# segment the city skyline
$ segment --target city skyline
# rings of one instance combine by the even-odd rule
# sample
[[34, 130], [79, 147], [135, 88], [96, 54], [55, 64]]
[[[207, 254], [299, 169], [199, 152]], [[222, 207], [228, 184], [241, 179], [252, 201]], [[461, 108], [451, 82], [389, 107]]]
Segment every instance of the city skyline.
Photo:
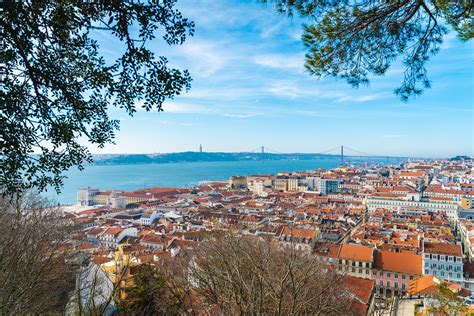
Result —
[[[119, 109], [110, 109], [110, 116], [121, 120], [121, 130], [117, 132], [116, 145], [108, 145], [102, 149], [90, 147], [92, 153], [97, 154], [197, 151], [201, 143], [204, 151], [219, 152], [235, 152], [246, 151], [264, 145], [280, 152], [320, 152], [342, 144], [364, 151], [383, 155], [425, 157], [448, 157], [456, 155], [473, 155], [472, 67], [465, 67], [472, 62], [472, 43], [461, 43], [452, 32], [446, 37], [439, 54], [433, 57], [426, 67], [433, 86], [419, 97], [403, 104], [392, 91], [401, 84], [403, 67], [395, 62], [385, 77], [372, 78], [370, 86], [354, 89], [343, 81], [325, 78], [318, 81], [304, 72], [304, 49], [300, 38], [302, 31], [300, 19], [279, 16], [273, 8], [250, 1], [203, 1], [179, 1], [178, 6], [185, 16], [196, 22], [196, 33], [181, 46], [171, 47], [156, 47], [156, 53], [168, 57], [171, 65], [189, 69], [193, 79], [191, 91], [165, 103], [161, 113], [140, 110], [131, 118]], [[114, 58], [114, 42], [100, 32], [96, 34], [106, 58]]]

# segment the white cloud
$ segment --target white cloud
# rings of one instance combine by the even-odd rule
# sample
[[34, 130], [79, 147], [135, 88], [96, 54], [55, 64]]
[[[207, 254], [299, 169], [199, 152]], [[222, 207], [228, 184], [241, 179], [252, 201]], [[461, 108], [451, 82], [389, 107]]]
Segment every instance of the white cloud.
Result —
[[286, 21], [283, 17], [279, 22], [273, 25], [274, 26], [265, 27], [261, 33], [261, 37], [265, 39], [266, 38], [272, 37], [274, 34], [280, 30], [280, 28], [286, 24]]
[[335, 102], [365, 102], [372, 101], [388, 97], [389, 95], [388, 93], [384, 92], [382, 93], [376, 93], [364, 95], [357, 96], [351, 95], [347, 95], [343, 97], [336, 99]]
[[266, 88], [268, 92], [276, 96], [281, 97], [286, 97], [291, 99], [313, 97], [326, 98], [330, 99], [347, 97], [347, 95], [337, 90], [331, 89], [324, 89], [316, 88], [315, 85], [299, 84], [298, 81], [288, 81], [282, 80], [280, 81], [276, 81]]
[[226, 66], [228, 57], [219, 50], [217, 48], [215, 44], [209, 42], [192, 40], [190, 39], [180, 48], [181, 56], [189, 60], [186, 64], [190, 65], [190, 69], [194, 77], [201, 77], [205, 78], [214, 74]]
[[[227, 117], [232, 118], [236, 118], [243, 119], [261, 115], [261, 113], [255, 112], [251, 112], [251, 109], [246, 109], [245, 107], [241, 107], [242, 112], [228, 112], [227, 106], [220, 106], [213, 104], [198, 104], [179, 102], [168, 102], [163, 105], [164, 113], [183, 114], [195, 114], [214, 115]], [[163, 121], [162, 124], [170, 124], [172, 121]], [[191, 125], [189, 124], [181, 124], [184, 125]]]
[[453, 31], [449, 32], [445, 37], [444, 35], [443, 42], [440, 47], [442, 49], [448, 49], [452, 47], [453, 43], [456, 39], [457, 37], [457, 33]]
[[302, 73], [304, 70], [304, 55], [300, 54], [287, 55], [281, 54], [263, 54], [261, 55], [257, 55], [252, 58], [253, 63], [262, 66], [277, 69], [297, 71]]
[[201, 105], [192, 104], [186, 103], [181, 103], [170, 101], [172, 102], [165, 102], [162, 107], [165, 113], [176, 113], [180, 114], [197, 113], [202, 113], [209, 112], [208, 108]]

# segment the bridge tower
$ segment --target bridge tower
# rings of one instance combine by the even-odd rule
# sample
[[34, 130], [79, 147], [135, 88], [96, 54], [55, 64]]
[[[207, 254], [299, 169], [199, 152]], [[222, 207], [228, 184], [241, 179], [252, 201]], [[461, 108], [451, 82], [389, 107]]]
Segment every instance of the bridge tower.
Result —
[[344, 164], [344, 147], [342, 144], [341, 146], [340, 150], [341, 149], [340, 153], [341, 165]]

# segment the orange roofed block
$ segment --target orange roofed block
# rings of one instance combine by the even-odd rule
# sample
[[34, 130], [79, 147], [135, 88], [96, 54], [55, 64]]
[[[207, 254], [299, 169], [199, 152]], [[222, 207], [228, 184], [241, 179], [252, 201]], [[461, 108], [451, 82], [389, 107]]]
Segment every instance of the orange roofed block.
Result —
[[439, 243], [425, 243], [424, 246], [424, 251], [425, 253], [438, 254], [454, 256], [462, 257], [462, 250], [460, 245], [453, 244]]
[[368, 246], [352, 244], [342, 244], [340, 249], [339, 258], [348, 260], [364, 262], [372, 262], [373, 258], [373, 248]]
[[395, 252], [384, 250], [377, 250], [375, 256], [375, 261], [374, 268], [381, 270], [395, 272], [414, 275], [422, 275], [422, 257], [423, 256], [405, 252]]

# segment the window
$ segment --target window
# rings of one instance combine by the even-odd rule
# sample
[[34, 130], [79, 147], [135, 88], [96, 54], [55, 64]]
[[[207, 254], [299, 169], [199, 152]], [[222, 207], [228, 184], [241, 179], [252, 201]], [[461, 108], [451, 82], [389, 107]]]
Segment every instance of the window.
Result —
[[406, 276], [404, 275], [402, 275], [402, 279], [405, 280], [406, 278]]
[[452, 256], [448, 256], [448, 261], [453, 261], [453, 257]]
[[394, 278], [398, 278], [398, 274], [396, 272], [394, 276], [396, 277]]
[[359, 269], [359, 274], [362, 274], [362, 269]]
[[360, 268], [361, 266], [362, 268], [362, 262], [358, 262]]
[[459, 273], [457, 273], [457, 278], [460, 279], [461, 278], [461, 274]]
[[444, 255], [440, 255], [440, 260], [444, 260], [443, 261], [445, 260], [445, 256]]
[[375, 271], [373, 271], [372, 275], [375, 277], [377, 274], [377, 272]]
[[404, 291], [406, 287], [405, 283], [402, 283], [402, 288]]
[[387, 281], [387, 288], [391, 287], [390, 286], [390, 281]]
[[391, 273], [387, 272], [387, 277], [391, 277]]
[[394, 285], [395, 288], [398, 289], [398, 282], [395, 282]]
[[355, 268], [353, 266], [352, 271], [354, 274], [355, 272]]
[[408, 278], [411, 280], [413, 280], [413, 276], [412, 275]]
[[383, 277], [383, 271], [379, 271], [381, 272], [379, 273], [380, 277]]

